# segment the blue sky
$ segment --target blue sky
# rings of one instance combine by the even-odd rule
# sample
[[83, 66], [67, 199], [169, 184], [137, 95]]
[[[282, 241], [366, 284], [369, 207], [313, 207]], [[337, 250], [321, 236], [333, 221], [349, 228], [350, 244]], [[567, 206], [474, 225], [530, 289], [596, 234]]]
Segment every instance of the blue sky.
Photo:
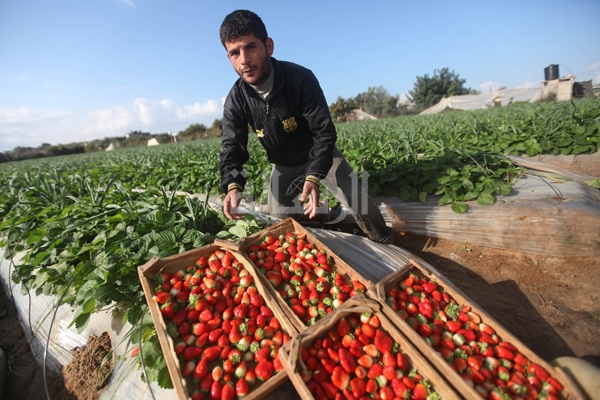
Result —
[[383, 86], [393, 95], [407, 94], [418, 77], [448, 66], [466, 80], [466, 86], [484, 91], [501, 87], [536, 87], [544, 77], [544, 68], [552, 63], [559, 64], [561, 77], [573, 73], [578, 81], [593, 79], [597, 85], [600, 80], [600, 4], [597, 0], [493, 1], [289, 1], [111, 0], [0, 0], [0, 151], [12, 150], [16, 146], [38, 146], [43, 143], [62, 144], [122, 135], [134, 129], [153, 133], [178, 132], [196, 122], [209, 126], [221, 116], [223, 100], [237, 77], [219, 40], [218, 31], [224, 16], [235, 9], [248, 8], [260, 15], [275, 43], [274, 57], [303, 65], [316, 73], [330, 105], [339, 96], [352, 97], [374, 86]]

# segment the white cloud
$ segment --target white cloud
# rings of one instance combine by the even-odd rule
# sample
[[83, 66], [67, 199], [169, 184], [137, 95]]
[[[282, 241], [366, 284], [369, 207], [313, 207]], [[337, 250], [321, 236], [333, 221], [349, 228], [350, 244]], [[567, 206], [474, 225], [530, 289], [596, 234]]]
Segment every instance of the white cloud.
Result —
[[108, 135], [117, 133], [124, 134], [127, 129], [135, 120], [133, 113], [125, 107], [112, 107], [114, 108], [92, 111], [88, 113], [89, 116], [96, 119], [96, 123], [83, 129], [83, 134], [88, 134], [101, 133], [105, 135]]
[[126, 5], [132, 8], [136, 8], [136, 7], [133, 0], [115, 0], [119, 3], [125, 4]]
[[516, 88], [535, 88], [540, 87], [540, 82], [532, 81], [525, 81], [523, 85], [521, 86], [516, 86]]
[[175, 133], [186, 128], [192, 123], [202, 123], [209, 126], [215, 118], [222, 118], [222, 98], [220, 105], [217, 100], [211, 99], [204, 103], [197, 102], [190, 105], [177, 105], [171, 98], [156, 101], [137, 97], [130, 105], [112, 107], [104, 109], [90, 111], [80, 116], [71, 111], [44, 112], [25, 107], [9, 109], [0, 107], [0, 151], [12, 150], [15, 146], [27, 146], [36, 147], [45, 142], [52, 144], [68, 143], [91, 140], [104, 137], [121, 136], [132, 130], [141, 130], [153, 133], [161, 133], [170, 130]]
[[219, 111], [219, 107], [216, 101], [211, 99], [208, 102], [201, 104], [197, 102], [191, 106], [183, 106], [178, 108], [175, 113], [180, 120], [185, 121], [200, 117], [207, 114], [214, 114]]
[[592, 73], [590, 74], [593, 75], [592, 80], [592, 85], [596, 85], [600, 84], [600, 61], [589, 66], [585, 69], [585, 73], [586, 72]]
[[59, 143], [59, 126], [65, 121], [71, 119], [74, 113], [67, 111], [50, 112], [36, 111], [26, 107], [21, 107], [9, 109], [0, 107], [0, 151], [9, 150], [16, 146], [38, 146], [43, 142], [50, 142], [52, 139]]
[[587, 67], [585, 71], [588, 72], [599, 72], [600, 70], [600, 62], [595, 63]]
[[477, 91], [478, 90], [482, 93], [486, 93], [498, 90], [501, 86], [502, 85], [498, 82], [493, 81], [489, 81], [481, 84], [477, 87]]

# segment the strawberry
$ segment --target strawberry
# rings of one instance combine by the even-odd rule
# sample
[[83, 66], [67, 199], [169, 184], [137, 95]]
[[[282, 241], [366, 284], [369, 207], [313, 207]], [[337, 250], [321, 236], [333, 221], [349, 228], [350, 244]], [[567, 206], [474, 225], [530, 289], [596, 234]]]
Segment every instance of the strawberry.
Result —
[[548, 372], [545, 369], [545, 368], [535, 363], [531, 363], [527, 368], [527, 372], [534, 375], [536, 377], [541, 381], [544, 382], [548, 380], [550, 376]]
[[239, 397], [241, 398], [245, 396], [249, 393], [249, 382], [244, 379], [239, 379], [236, 384], [235, 389], [235, 394]]
[[558, 391], [560, 392], [561, 391], [564, 389], [563, 385], [554, 378], [553, 377], [549, 377], [547, 380], [548, 383]]
[[376, 393], [377, 389], [377, 384], [375, 380], [374, 379], [370, 379], [367, 381], [366, 388], [367, 393], [372, 394]]
[[153, 299], [159, 304], [164, 304], [171, 300], [172, 297], [171, 297], [170, 293], [166, 292], [162, 290], [159, 290], [154, 294]]
[[336, 366], [333, 371], [331, 375], [331, 380], [334, 386], [341, 390], [347, 388], [350, 382], [350, 376], [341, 366]]
[[335, 399], [338, 391], [334, 385], [326, 381], [320, 382], [320, 386], [327, 399]]
[[410, 391], [407, 386], [403, 383], [401, 379], [396, 378], [391, 381], [392, 390], [393, 390], [395, 396], [400, 399], [409, 399], [411, 395]]
[[269, 361], [261, 361], [256, 365], [255, 370], [256, 376], [259, 380], [264, 381], [266, 381], [272, 377], [274, 369], [273, 364], [273, 363]]
[[348, 374], [353, 373], [356, 367], [356, 364], [354, 359], [351, 353], [346, 349], [342, 347], [338, 351], [340, 363], [340, 365]]
[[414, 388], [412, 394], [411, 400], [426, 400], [428, 396], [427, 390], [426, 386], [422, 383], [417, 383]]
[[227, 383], [222, 386], [221, 396], [221, 400], [234, 400], [236, 395], [236, 391], [232, 384]]
[[210, 391], [211, 400], [212, 399], [221, 399], [222, 397], [222, 387], [221, 385], [218, 381], [214, 381], [211, 386]]
[[350, 327], [346, 319], [344, 318], [340, 318], [336, 326], [336, 331], [341, 338], [342, 336], [342, 338], [347, 335], [350, 331]]
[[496, 346], [495, 348], [496, 356], [501, 359], [512, 361], [512, 359], [513, 361], [515, 356], [513, 352], [507, 348], [502, 346]]
[[203, 350], [201, 347], [191, 346], [187, 346], [183, 352], [183, 357], [185, 361], [191, 361], [200, 356]]
[[374, 344], [377, 349], [382, 353], [389, 352], [391, 352], [393, 347], [393, 342], [392, 340], [387, 334], [380, 330], [375, 331], [374, 340]]

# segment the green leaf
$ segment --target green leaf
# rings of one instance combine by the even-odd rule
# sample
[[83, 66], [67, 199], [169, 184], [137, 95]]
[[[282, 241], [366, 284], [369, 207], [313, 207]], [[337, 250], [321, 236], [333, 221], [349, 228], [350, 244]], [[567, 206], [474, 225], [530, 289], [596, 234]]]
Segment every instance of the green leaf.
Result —
[[235, 225], [229, 229], [229, 232], [233, 235], [239, 238], [242, 238], [247, 236], [246, 231], [245, 229], [238, 225]]
[[419, 201], [423, 203], [425, 203], [427, 199], [427, 192], [420, 192], [419, 195]]
[[478, 204], [483, 205], [493, 205], [495, 201], [494, 196], [489, 193], [485, 192], [480, 194], [477, 200]]
[[454, 212], [460, 214], [464, 213], [468, 210], [468, 206], [466, 203], [457, 201], [452, 203], [452, 208]]

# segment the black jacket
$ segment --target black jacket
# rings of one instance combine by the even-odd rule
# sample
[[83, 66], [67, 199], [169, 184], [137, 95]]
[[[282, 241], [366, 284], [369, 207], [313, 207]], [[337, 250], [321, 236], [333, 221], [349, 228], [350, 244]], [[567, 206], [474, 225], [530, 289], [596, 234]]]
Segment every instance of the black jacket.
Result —
[[275, 70], [273, 88], [265, 102], [252, 87], [239, 78], [228, 94], [224, 106], [222, 148], [220, 155], [221, 186], [225, 193], [230, 184], [237, 183], [243, 188], [247, 182], [241, 173], [243, 164], [250, 159], [247, 148], [249, 123], [252, 127], [266, 150], [269, 162], [285, 166], [297, 166], [308, 162], [306, 173], [321, 178], [325, 177], [332, 165], [333, 155], [337, 135], [324, 94], [314, 74], [309, 70], [296, 64], [271, 59]]

